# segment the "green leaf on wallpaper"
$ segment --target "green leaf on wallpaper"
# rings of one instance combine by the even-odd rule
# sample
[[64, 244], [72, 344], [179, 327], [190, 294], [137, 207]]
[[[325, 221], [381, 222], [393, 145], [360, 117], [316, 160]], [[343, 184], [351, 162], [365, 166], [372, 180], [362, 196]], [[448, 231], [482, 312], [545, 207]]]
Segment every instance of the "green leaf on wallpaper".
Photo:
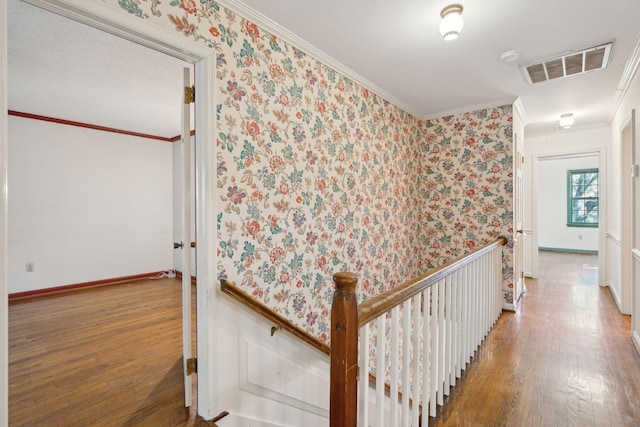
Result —
[[182, 8], [182, 7], [179, 1], [177, 0], [172, 0], [169, 4], [169, 5], [174, 7], [178, 7]]
[[138, 4], [134, 2], [131, 0], [119, 0], [118, 3], [121, 8], [125, 10], [131, 14], [140, 18], [144, 18], [144, 14], [142, 10], [139, 8]]
[[330, 82], [334, 82], [336, 78], [336, 74], [335, 70], [329, 68], [326, 70], [326, 74], [327, 78]]
[[246, 241], [245, 240], [243, 253], [241, 255], [241, 261], [244, 261], [249, 258], [254, 257], [255, 253], [255, 246], [250, 242]]
[[283, 69], [291, 73], [294, 71], [294, 67], [291, 58], [286, 58], [282, 61]]
[[278, 283], [275, 279], [276, 279], [276, 271], [275, 266], [270, 267], [264, 271], [263, 280], [267, 283], [273, 283], [275, 280], [276, 282], [275, 284], [277, 287]]
[[224, 241], [220, 242], [221, 251], [221, 255], [223, 258], [226, 257], [230, 258], [233, 257], [233, 251], [231, 245]]
[[286, 234], [282, 241], [283, 242], [283, 246], [288, 247], [292, 247], [294, 243], [294, 241], [293, 234], [290, 232]]
[[282, 142], [282, 138], [276, 133], [271, 132], [270, 134], [270, 138], [272, 142], [276, 143], [278, 142]]
[[354, 218], [354, 212], [349, 210], [345, 216], [345, 222], [349, 223], [353, 222]]
[[294, 169], [294, 170], [289, 176], [289, 181], [291, 184], [295, 184], [302, 183], [303, 171], [301, 170]]
[[324, 205], [324, 201], [322, 197], [320, 195], [316, 195], [316, 200], [313, 209], [316, 210], [317, 210]]
[[243, 149], [240, 154], [240, 159], [245, 159], [254, 155], [255, 151], [255, 149], [253, 145], [246, 140], [244, 142]]
[[462, 209], [467, 209], [471, 207], [471, 201], [467, 199], [463, 202]]
[[443, 138], [440, 142], [440, 145], [445, 146], [451, 145], [451, 136]]
[[324, 279], [323, 280], [323, 276], [318, 273], [317, 272], [316, 276], [314, 285], [313, 285], [315, 289], [319, 288], [321, 286]]
[[260, 114], [257, 109], [253, 106], [248, 106], [247, 111], [252, 121], [258, 122], [260, 119]]
[[263, 185], [266, 189], [270, 190], [274, 189], [276, 185], [276, 181], [275, 174], [271, 173], [272, 174], [267, 175], [264, 180]]
[[294, 155], [293, 150], [291, 145], [287, 145], [282, 151], [282, 154], [284, 158], [289, 159], [293, 159]]
[[273, 37], [271, 38], [270, 39], [270, 45], [271, 49], [275, 52], [280, 52], [282, 51], [280, 47], [275, 40], [275, 38]]
[[300, 87], [294, 82], [292, 86], [288, 89], [290, 96], [294, 99], [300, 101], [302, 98], [303, 87]]
[[488, 165], [486, 162], [482, 161], [478, 161], [477, 163], [476, 161], [476, 166], [477, 170], [483, 172], [488, 170]]
[[240, 56], [243, 57], [248, 57], [252, 58], [254, 55], [254, 49], [249, 42], [245, 39], [243, 43], [243, 47], [240, 51]]
[[344, 147], [344, 150], [346, 154], [353, 154], [354, 150], [354, 144], [351, 142], [347, 142]]
[[222, 216], [222, 212], [220, 212], [217, 216], [217, 230], [220, 230], [221, 228], [221, 222]]
[[336, 228], [336, 218], [334, 217], [330, 217], [329, 219], [325, 220], [325, 223], [328, 229], [333, 230], [337, 229]]
[[314, 125], [313, 129], [314, 131], [321, 130], [323, 129], [324, 125], [320, 117], [316, 116], [315, 124]]
[[276, 96], [275, 95], [276, 89], [275, 82], [272, 80], [268, 80], [264, 82], [263, 87], [263, 92], [270, 97]]
[[260, 218], [261, 212], [256, 205], [248, 204], [247, 211], [248, 215], [253, 219], [257, 220]]
[[276, 223], [277, 224], [272, 223], [271, 227], [270, 225], [270, 230], [273, 235], [278, 234], [282, 232], [283, 231], [281, 227]]
[[218, 104], [216, 108], [216, 120], [220, 120], [220, 113], [222, 108], [222, 104]]
[[302, 268], [303, 255], [301, 254], [295, 254], [292, 260], [290, 261], [289, 266], [292, 270], [299, 269], [297, 268]]
[[220, 10], [219, 6], [215, 1], [207, 0], [200, 0], [201, 5], [205, 5], [209, 8], [218, 11]]

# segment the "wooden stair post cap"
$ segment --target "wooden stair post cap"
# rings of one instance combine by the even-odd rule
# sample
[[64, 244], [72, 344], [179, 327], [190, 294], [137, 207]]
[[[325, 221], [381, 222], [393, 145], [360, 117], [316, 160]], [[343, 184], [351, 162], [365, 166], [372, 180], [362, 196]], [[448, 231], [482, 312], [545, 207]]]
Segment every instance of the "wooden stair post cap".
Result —
[[358, 277], [357, 273], [347, 272], [338, 272], [333, 275], [333, 279], [336, 286], [336, 291], [337, 291], [349, 294], [354, 294], [356, 288]]

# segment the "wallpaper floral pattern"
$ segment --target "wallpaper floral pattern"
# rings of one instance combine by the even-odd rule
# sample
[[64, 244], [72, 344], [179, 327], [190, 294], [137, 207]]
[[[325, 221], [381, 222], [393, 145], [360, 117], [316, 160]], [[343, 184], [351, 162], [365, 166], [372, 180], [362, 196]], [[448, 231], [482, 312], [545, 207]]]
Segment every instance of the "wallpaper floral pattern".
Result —
[[[332, 274], [338, 271], [351, 271], [359, 273], [359, 297], [362, 301], [501, 236], [511, 236], [512, 219], [511, 132], [511, 106], [502, 106], [433, 120], [421, 121], [231, 11], [210, 0], [104, 0], [123, 11], [172, 29], [216, 50], [219, 98], [217, 107], [218, 263], [218, 276], [231, 279], [256, 298], [325, 342], [329, 339], [329, 313], [333, 293]], [[504, 254], [503, 285], [505, 302], [512, 302], [512, 268], [510, 246]]]

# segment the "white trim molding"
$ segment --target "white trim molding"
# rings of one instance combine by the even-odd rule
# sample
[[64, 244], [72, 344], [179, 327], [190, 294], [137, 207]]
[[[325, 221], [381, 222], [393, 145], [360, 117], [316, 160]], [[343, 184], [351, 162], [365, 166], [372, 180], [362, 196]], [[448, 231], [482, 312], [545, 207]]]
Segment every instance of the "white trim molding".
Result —
[[619, 247], [621, 242], [621, 241], [620, 237], [610, 232], [607, 232], [606, 235], [607, 239], [611, 240], [617, 244]]
[[639, 262], [640, 262], [640, 249], [636, 248], [632, 249], [633, 258]]
[[639, 355], [640, 355], [640, 336], [637, 331], [634, 330], [632, 334], [632, 340], [635, 348]]

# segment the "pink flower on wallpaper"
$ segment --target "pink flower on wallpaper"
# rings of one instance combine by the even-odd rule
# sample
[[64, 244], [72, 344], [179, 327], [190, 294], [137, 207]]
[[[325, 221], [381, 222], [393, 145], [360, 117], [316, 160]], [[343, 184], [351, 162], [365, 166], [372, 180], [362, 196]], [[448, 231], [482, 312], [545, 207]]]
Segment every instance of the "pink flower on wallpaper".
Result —
[[183, 9], [188, 13], [192, 14], [196, 13], [197, 9], [197, 5], [195, 1], [193, 0], [180, 0], [180, 3]]
[[220, 32], [217, 27], [210, 27], [209, 30], [210, 34], [214, 37], [218, 37], [220, 36]]
[[244, 21], [245, 23], [245, 29], [247, 33], [251, 38], [253, 42], [254, 42], [259, 38], [260, 34], [259, 30], [256, 24], [253, 23], [248, 21]]
[[255, 122], [251, 121], [246, 123], [245, 127], [247, 131], [254, 141], [256, 141], [259, 136], [260, 132], [260, 128], [258, 124]]

